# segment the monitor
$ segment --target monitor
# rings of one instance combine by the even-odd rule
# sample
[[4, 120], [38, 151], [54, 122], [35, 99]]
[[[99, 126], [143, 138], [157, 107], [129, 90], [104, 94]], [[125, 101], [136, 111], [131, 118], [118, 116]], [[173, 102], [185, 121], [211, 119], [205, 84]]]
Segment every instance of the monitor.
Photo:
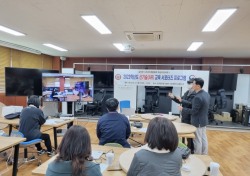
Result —
[[94, 88], [93, 83], [93, 75], [89, 74], [84, 75], [82, 74], [66, 74], [58, 73], [60, 74], [48, 73], [43, 73], [42, 75], [42, 79], [43, 101], [47, 102], [51, 101], [62, 102], [73, 102], [77, 101], [92, 102], [93, 100], [93, 92]]
[[23, 68], [5, 67], [5, 92], [6, 96], [25, 96], [36, 95], [41, 96], [42, 94], [42, 73], [46, 72], [47, 73], [55, 73], [59, 71], [55, 70], [51, 70], [35, 69]]

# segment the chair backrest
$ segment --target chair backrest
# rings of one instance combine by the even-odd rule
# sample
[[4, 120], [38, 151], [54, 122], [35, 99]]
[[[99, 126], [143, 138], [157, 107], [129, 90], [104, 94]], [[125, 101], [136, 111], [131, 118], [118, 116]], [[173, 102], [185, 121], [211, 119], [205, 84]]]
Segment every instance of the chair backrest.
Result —
[[122, 114], [122, 109], [125, 108], [130, 108], [130, 100], [121, 100], [120, 103], [120, 111]]
[[106, 93], [106, 90], [105, 89], [101, 89], [94, 97], [94, 102], [98, 103], [103, 101], [105, 97]]
[[103, 146], [107, 146], [118, 147], [123, 148], [123, 146], [121, 144], [117, 143], [107, 143]]

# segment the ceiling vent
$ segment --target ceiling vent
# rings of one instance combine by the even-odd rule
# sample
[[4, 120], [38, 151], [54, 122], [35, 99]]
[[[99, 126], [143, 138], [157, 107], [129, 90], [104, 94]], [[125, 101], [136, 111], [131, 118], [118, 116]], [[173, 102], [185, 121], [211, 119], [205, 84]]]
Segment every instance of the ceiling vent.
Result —
[[8, 47], [11, 48], [27, 52], [30, 52], [31, 53], [40, 55], [41, 53], [40, 51], [35, 49], [20, 45], [4, 41], [0, 40], [0, 46]]
[[125, 34], [128, 40], [131, 41], [137, 41], [141, 42], [150, 41], [158, 41], [162, 40], [163, 34], [163, 32], [159, 31], [150, 31], [148, 32], [125, 32]]

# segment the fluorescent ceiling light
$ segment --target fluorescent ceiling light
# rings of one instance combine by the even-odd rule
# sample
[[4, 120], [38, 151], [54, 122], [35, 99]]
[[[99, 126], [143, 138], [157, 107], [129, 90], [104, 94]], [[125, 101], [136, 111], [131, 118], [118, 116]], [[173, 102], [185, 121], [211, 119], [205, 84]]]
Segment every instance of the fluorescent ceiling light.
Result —
[[125, 46], [123, 44], [119, 43], [113, 43], [113, 44], [118, 50], [123, 51], [125, 50]]
[[233, 13], [238, 9], [235, 8], [231, 8], [233, 9], [220, 9], [216, 11], [216, 12], [206, 25], [203, 29], [202, 32], [213, 32], [217, 30]]
[[187, 50], [188, 51], [195, 51], [204, 43], [202, 42], [193, 42], [189, 47]]
[[111, 32], [95, 15], [92, 15], [88, 16], [80, 16], [88, 23], [100, 33], [103, 34], [111, 34]]
[[42, 44], [44, 45], [51, 48], [61, 51], [69, 51], [67, 50], [62, 48], [54, 45], [52, 44]]
[[0, 31], [1, 31], [17, 36], [25, 36], [25, 34], [18, 32], [14, 30], [8, 28], [0, 25]]

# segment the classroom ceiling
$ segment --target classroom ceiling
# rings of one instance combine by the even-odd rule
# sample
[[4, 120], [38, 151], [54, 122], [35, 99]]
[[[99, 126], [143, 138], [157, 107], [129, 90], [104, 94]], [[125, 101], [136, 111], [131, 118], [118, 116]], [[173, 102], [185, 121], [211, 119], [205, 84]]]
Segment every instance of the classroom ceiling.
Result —
[[[19, 45], [41, 51], [42, 53], [54, 56], [79, 57], [183, 57], [187, 58], [200, 57], [227, 57], [231, 58], [240, 57], [250, 57], [250, 0], [0, 0], [0, 25], [13, 29], [26, 34], [26, 36], [20, 37], [13, 36], [0, 31], [0, 40], [6, 42]], [[202, 29], [218, 8], [239, 8], [216, 32], [203, 33]], [[129, 41], [125, 34], [126, 31], [139, 32], [145, 32], [158, 31], [162, 32], [161, 40], [157, 41]], [[111, 30], [112, 34], [108, 35], [102, 35], [95, 30], [82, 19], [80, 15], [96, 15]], [[124, 43], [132, 46], [135, 50], [131, 52], [121, 52], [114, 47], [112, 43]], [[203, 41], [204, 43], [196, 52], [187, 52], [187, 49], [193, 41]], [[42, 43], [50, 43], [59, 46], [68, 50], [67, 52], [61, 52], [45, 47]]]

